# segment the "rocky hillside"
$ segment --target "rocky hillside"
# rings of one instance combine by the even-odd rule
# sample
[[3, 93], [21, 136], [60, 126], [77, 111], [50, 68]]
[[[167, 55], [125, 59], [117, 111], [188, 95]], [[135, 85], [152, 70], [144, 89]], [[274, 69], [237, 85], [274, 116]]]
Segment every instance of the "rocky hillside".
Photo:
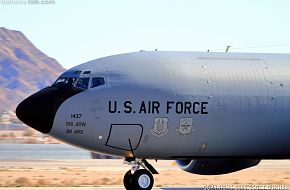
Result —
[[22, 100], [29, 95], [46, 86], [52, 83], [65, 69], [54, 59], [49, 57], [43, 53], [38, 49], [26, 38], [24, 34], [18, 31], [11, 30], [1, 27], [0, 28], [0, 111], [14, 111], [18, 103]]

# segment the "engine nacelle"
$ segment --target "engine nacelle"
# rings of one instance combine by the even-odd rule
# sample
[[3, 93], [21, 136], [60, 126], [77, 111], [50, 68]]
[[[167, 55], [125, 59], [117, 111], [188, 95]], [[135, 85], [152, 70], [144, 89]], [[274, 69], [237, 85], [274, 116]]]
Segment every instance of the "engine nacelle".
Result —
[[186, 171], [190, 173], [198, 174], [203, 175], [216, 175], [225, 174], [241, 170], [247, 168], [255, 166], [260, 163], [261, 160], [243, 159], [204, 159], [200, 160], [176, 160], [176, 162], [182, 170]]

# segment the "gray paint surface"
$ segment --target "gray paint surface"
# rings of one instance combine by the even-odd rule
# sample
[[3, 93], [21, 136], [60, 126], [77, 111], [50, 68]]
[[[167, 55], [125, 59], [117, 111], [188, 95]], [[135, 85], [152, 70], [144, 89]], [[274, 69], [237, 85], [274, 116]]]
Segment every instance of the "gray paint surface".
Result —
[[[89, 89], [66, 100], [58, 109], [50, 135], [71, 144], [93, 151], [124, 156], [130, 155], [130, 139], [136, 156], [142, 158], [174, 159], [183, 158], [228, 157], [261, 158], [290, 158], [290, 116], [290, 55], [284, 54], [211, 53], [186, 52], [138, 52], [111, 56], [91, 61], [75, 67], [65, 72], [62, 76], [71, 76], [74, 71], [91, 71], [90, 77], [104, 77], [107, 84], [96, 88]], [[110, 113], [108, 104], [117, 101], [117, 113]], [[158, 109], [152, 109], [152, 102], [158, 102]], [[81, 118], [72, 118], [70, 114], [82, 114]], [[132, 130], [132, 126], [142, 126], [142, 134], [137, 128]], [[65, 122], [73, 122], [74, 126], [67, 127]], [[76, 126], [78, 122], [85, 123], [85, 126]], [[142, 108], [142, 104], [146, 105], [146, 114]], [[71, 129], [73, 133], [66, 133], [67, 129]], [[190, 109], [185, 109], [186, 105], [190, 105]], [[201, 107], [204, 101], [204, 109]], [[178, 113], [181, 109], [183, 113]], [[120, 126], [124, 126], [123, 130]]]

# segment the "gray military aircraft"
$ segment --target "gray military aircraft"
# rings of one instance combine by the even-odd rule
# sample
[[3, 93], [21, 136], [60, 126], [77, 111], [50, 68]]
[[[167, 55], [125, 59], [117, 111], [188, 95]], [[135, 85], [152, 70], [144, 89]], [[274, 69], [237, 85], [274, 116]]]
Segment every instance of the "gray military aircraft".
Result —
[[233, 172], [257, 165], [261, 159], [290, 159], [290, 55], [282, 54], [219, 53], [142, 51], [111, 56], [94, 60], [69, 69], [60, 76], [52, 86], [43, 89], [29, 97], [19, 104], [16, 110], [17, 117], [32, 128], [68, 143], [90, 151], [122, 156], [131, 167], [124, 177], [124, 185], [126, 189], [134, 189], [143, 190], [152, 188], [154, 180], [152, 174], [159, 174], [146, 159], [173, 159], [184, 170], [191, 173], [205, 175], [215, 175]]

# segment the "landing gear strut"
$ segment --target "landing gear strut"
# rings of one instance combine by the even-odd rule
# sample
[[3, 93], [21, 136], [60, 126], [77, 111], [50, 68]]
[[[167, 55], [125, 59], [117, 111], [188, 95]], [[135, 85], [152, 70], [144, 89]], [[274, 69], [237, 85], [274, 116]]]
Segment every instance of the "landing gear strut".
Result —
[[[154, 169], [152, 165], [148, 163], [145, 159], [134, 159], [126, 158], [124, 162], [124, 163], [129, 165], [133, 168], [127, 172], [124, 177], [123, 181], [124, 185], [127, 190], [148, 190], [152, 189], [154, 183], [154, 179], [152, 174], [158, 174], [158, 172]], [[141, 166], [146, 169], [140, 169], [140, 165]]]

